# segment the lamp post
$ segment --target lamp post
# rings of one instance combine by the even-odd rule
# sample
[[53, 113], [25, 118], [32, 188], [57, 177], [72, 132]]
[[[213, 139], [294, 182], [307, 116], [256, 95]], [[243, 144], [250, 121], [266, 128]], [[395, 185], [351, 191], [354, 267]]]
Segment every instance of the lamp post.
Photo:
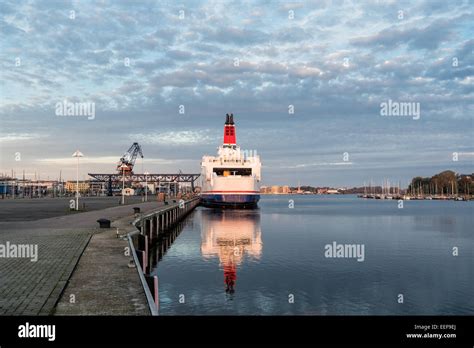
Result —
[[122, 203], [120, 204], [124, 205], [125, 201], [125, 169], [128, 168], [127, 165], [123, 164], [119, 167], [122, 168], [122, 179], [123, 183], [122, 192]]
[[72, 156], [77, 158], [76, 183], [76, 205], [75, 207], [77, 212], [79, 205], [78, 203], [79, 193], [78, 179], [79, 175], [79, 158], [84, 156], [83, 155], [78, 149]]
[[148, 192], [147, 178], [149, 174], [148, 172], [143, 173], [145, 174], [145, 202], [147, 202], [147, 190]]

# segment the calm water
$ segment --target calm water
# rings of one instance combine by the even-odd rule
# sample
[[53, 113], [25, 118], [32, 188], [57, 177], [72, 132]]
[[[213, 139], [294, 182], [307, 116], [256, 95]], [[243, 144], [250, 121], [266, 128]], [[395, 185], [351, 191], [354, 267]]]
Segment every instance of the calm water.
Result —
[[[154, 271], [159, 277], [160, 315], [191, 314], [195, 315], [218, 314], [230, 315], [349, 314], [361, 315], [368, 314], [474, 314], [474, 202], [432, 201], [404, 201], [404, 209], [398, 209], [396, 201], [365, 200], [352, 196], [262, 196], [258, 210], [229, 210], [223, 211], [201, 208], [192, 213], [173, 236], [174, 242], [159, 246], [163, 254]], [[353, 258], [325, 258], [325, 245], [334, 243], [364, 244], [365, 260], [360, 262]], [[459, 247], [459, 256], [453, 256], [453, 247]], [[404, 304], [397, 303], [399, 294], [403, 294]], [[288, 208], [290, 199], [294, 199], [294, 209]]]

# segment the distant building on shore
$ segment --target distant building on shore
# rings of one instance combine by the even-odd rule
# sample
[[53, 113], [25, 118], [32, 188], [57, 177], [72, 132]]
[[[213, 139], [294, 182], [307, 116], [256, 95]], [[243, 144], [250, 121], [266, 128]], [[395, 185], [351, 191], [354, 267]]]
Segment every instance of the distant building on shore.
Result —
[[292, 187], [285, 185], [281, 186], [277, 185], [271, 186], [261, 186], [260, 191], [261, 194], [321, 194], [340, 194], [344, 193], [344, 188], [319, 187], [305, 186]]
[[56, 194], [61, 189], [61, 185], [58, 181], [48, 180], [38, 180], [20, 179], [8, 177], [2, 177], [0, 180], [0, 198], [11, 197], [39, 197], [44, 196], [50, 194]]
[[[77, 186], [76, 181], [67, 181], [65, 185], [65, 190], [68, 192], [73, 193], [71, 192], [76, 192], [77, 188]], [[79, 192], [83, 193], [88, 191], [90, 188], [90, 182], [88, 181], [80, 181], [78, 182]]]

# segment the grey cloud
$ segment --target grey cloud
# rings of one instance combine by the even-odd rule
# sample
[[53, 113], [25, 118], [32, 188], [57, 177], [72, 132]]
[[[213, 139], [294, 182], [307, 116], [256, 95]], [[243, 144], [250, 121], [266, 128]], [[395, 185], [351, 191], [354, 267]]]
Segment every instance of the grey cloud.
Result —
[[451, 21], [439, 20], [421, 29], [416, 27], [405, 29], [399, 29], [396, 27], [385, 29], [374, 35], [370, 36], [354, 38], [349, 42], [354, 46], [373, 47], [380, 47], [386, 49], [396, 49], [399, 45], [406, 44], [411, 48], [433, 50], [437, 48], [444, 41], [448, 40], [452, 36], [453, 28]]
[[218, 29], [211, 28], [207, 28], [201, 31], [202, 37], [202, 41], [217, 42], [223, 44], [227, 44], [246, 45], [268, 41], [270, 35], [258, 30], [245, 29], [234, 27], [223, 27]]
[[292, 42], [303, 42], [314, 38], [315, 30], [311, 31], [298, 27], [294, 26], [288, 29], [282, 30], [273, 35], [273, 40], [277, 41]]
[[[16, 150], [25, 151], [31, 159], [49, 150], [52, 156], [64, 157], [63, 152], [80, 145], [85, 152], [96, 155], [120, 155], [129, 145], [130, 138], [116, 139], [125, 129], [132, 134], [173, 134], [179, 130], [192, 132], [205, 128], [220, 138], [222, 131], [222, 115], [230, 111], [236, 115], [239, 143], [246, 148], [257, 148], [267, 164], [278, 163], [283, 156], [290, 165], [307, 162], [336, 162], [344, 150], [358, 156], [355, 181], [361, 181], [368, 168], [404, 167], [396, 172], [404, 176], [411, 176], [414, 162], [431, 151], [456, 147], [470, 147], [471, 140], [465, 126], [472, 116], [472, 86], [466, 78], [473, 75], [472, 39], [463, 42], [467, 17], [453, 11], [433, 10], [434, 17], [426, 17], [409, 3], [401, 3], [411, 18], [416, 14], [423, 18], [398, 26], [389, 26], [398, 6], [388, 3], [346, 3], [361, 14], [366, 22], [357, 17], [354, 23], [348, 24], [354, 13], [342, 13], [336, 3], [306, 3], [296, 9], [297, 20], [290, 22], [286, 18], [288, 10], [258, 2], [260, 12], [251, 12], [253, 4], [216, 6], [198, 2], [186, 6], [186, 21], [177, 20], [177, 5], [142, 1], [136, 4], [125, 1], [104, 5], [84, 2], [74, 3], [78, 16], [73, 23], [67, 17], [70, 3], [58, 8], [48, 2], [25, 4], [25, 13], [15, 15], [34, 29], [27, 33], [14, 26], [6, 30], [4, 49], [0, 53], [1, 77], [9, 103], [1, 108], [3, 126], [10, 133], [17, 133], [27, 125], [28, 132], [44, 136], [38, 145], [15, 143]], [[419, 101], [423, 107], [420, 122], [379, 117], [379, 103], [387, 98]], [[146, 144], [147, 156], [164, 153], [160, 158], [195, 159], [195, 171], [202, 153], [214, 153], [217, 142], [183, 148], [178, 145]], [[55, 118], [52, 105], [62, 97], [96, 102], [96, 120]], [[265, 180], [294, 180], [294, 173], [277, 171], [270, 164], [265, 170]], [[25, 64], [20, 69], [12, 70], [15, 55], [20, 53]], [[301, 180], [309, 180], [319, 172], [308, 169], [302, 172]], [[347, 176], [331, 171], [331, 180], [345, 182]], [[449, 61], [456, 55], [461, 64], [454, 70]], [[132, 67], [123, 67], [123, 57], [132, 58]], [[186, 115], [177, 114], [180, 103], [186, 106]], [[295, 105], [295, 115], [288, 115], [288, 104]], [[250, 27], [245, 25], [247, 18], [257, 18]], [[10, 154], [14, 147], [2, 148], [2, 154]], [[425, 168], [436, 166], [430, 156]], [[350, 57], [349, 66], [343, 66], [344, 56]], [[234, 67], [234, 57], [240, 58], [240, 66]], [[348, 43], [354, 32], [361, 33]], [[374, 27], [385, 29], [374, 32]]]
[[24, 34], [25, 32], [24, 30], [17, 27], [13, 25], [7, 23], [3, 20], [0, 20], [0, 33], [3, 33], [1, 34], [6, 36], [11, 35], [15, 35]]
[[193, 56], [193, 54], [192, 53], [180, 50], [169, 50], [168, 52], [167, 50], [167, 55], [170, 59], [181, 60], [190, 60]]

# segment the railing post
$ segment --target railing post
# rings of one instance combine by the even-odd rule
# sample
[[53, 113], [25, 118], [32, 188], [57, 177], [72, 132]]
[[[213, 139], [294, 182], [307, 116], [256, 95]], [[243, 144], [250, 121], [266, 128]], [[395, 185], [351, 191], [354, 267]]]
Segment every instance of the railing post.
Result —
[[147, 235], [148, 236], [150, 232], [150, 221], [151, 223], [150, 219], [146, 219], [145, 222], [145, 232], [144, 230], [145, 235]]
[[145, 264], [143, 268], [144, 273], [147, 274], [148, 272], [149, 266], [148, 268], [149, 260], [149, 240], [148, 235], [145, 235], [145, 251], [144, 249], [145, 257], [145, 261], [144, 259]]
[[157, 238], [158, 234], [158, 219], [156, 215], [154, 215], [152, 219], [152, 241], [153, 241]]

